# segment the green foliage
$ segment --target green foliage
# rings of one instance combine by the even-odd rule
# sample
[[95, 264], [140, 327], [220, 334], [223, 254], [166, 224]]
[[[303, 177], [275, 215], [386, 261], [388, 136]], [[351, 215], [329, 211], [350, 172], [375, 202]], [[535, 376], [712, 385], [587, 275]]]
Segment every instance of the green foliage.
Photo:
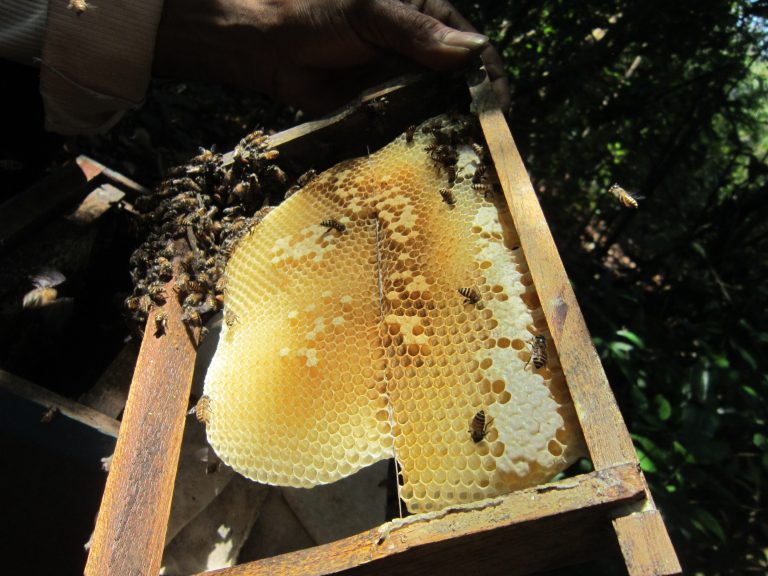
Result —
[[[687, 573], [731, 574], [768, 571], [765, 489], [768, 484], [767, 396], [768, 280], [768, 63], [766, 56], [768, 4], [764, 1], [636, 2], [625, 0], [592, 0], [585, 2], [510, 0], [480, 3], [455, 3], [490, 35], [503, 53], [513, 86], [512, 130], [526, 161], [613, 388], [636, 445], [637, 452]], [[605, 192], [614, 181], [642, 197], [639, 210], [626, 209]]]

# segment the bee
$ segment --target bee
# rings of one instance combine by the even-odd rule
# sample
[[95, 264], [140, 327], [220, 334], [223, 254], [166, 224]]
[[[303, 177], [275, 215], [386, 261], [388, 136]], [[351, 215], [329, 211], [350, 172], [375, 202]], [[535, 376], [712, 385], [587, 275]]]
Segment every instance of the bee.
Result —
[[465, 298], [465, 302], [471, 304], [476, 304], [480, 301], [481, 297], [479, 293], [475, 289], [463, 287], [458, 289], [458, 292]]
[[436, 151], [438, 150], [439, 146], [437, 143], [431, 143], [424, 147], [423, 149], [431, 155]]
[[493, 421], [493, 417], [487, 416], [482, 409], [476, 413], [470, 422], [470, 427], [468, 431], [472, 439], [476, 444], [483, 440], [488, 433], [488, 429]]
[[62, 273], [54, 269], [45, 269], [40, 273], [30, 277], [34, 288], [25, 294], [22, 301], [22, 305], [24, 309], [32, 309], [41, 308], [54, 302], [58, 296], [58, 292], [56, 287], [64, 282], [66, 278]]
[[315, 169], [309, 169], [300, 176], [297, 180], [297, 185], [301, 187], [305, 186], [307, 184], [316, 177], [317, 173]]
[[537, 335], [528, 341], [531, 348], [531, 356], [524, 368], [533, 363], [534, 367], [539, 369], [547, 364], [547, 348], [545, 335]]
[[198, 421], [207, 425], [210, 421], [211, 411], [211, 404], [210, 397], [203, 395], [199, 400], [195, 407], [195, 415]]
[[485, 150], [483, 146], [479, 144], [473, 142], [472, 147], [474, 151], [480, 160], [483, 161], [485, 157]]
[[455, 165], [450, 165], [446, 167], [446, 168], [448, 175], [448, 179], [449, 183], [454, 183], [456, 179], [457, 175], [457, 170]]
[[285, 172], [275, 164], [268, 166], [267, 171], [279, 184], [284, 185], [287, 179]]
[[176, 280], [174, 287], [174, 290], [178, 293], [189, 294], [203, 292], [205, 289], [203, 283], [197, 280], [192, 280], [188, 274], [181, 274]]
[[279, 156], [279, 150], [275, 149], [270, 149], [261, 154], [262, 159], [268, 162], [275, 161]]
[[154, 305], [152, 298], [149, 295], [145, 294], [138, 298], [138, 302], [137, 311], [140, 315], [145, 316], [153, 309]]
[[238, 322], [238, 318], [236, 314], [231, 310], [227, 310], [224, 314], [224, 319], [227, 326], [231, 327], [236, 323]]
[[188, 326], [202, 326], [202, 319], [198, 311], [193, 308], [187, 307], [185, 306], [183, 309], [182, 321]]
[[370, 111], [377, 115], [383, 116], [386, 115], [386, 110], [389, 102], [386, 96], [381, 96], [370, 101], [366, 103], [366, 108]]
[[412, 125], [407, 128], [405, 133], [406, 139], [406, 143], [412, 143], [416, 129], [416, 125]]
[[67, 7], [70, 10], [72, 10], [79, 16], [92, 6], [84, 0], [69, 0]]
[[453, 205], [456, 203], [456, 199], [453, 193], [449, 189], [443, 188], [439, 190], [439, 192], [444, 202], [449, 205]]
[[167, 293], [165, 287], [162, 283], [154, 283], [149, 285], [147, 291], [152, 300], [158, 303], [164, 303], [167, 298]]
[[638, 200], [643, 198], [629, 192], [617, 184], [613, 184], [609, 189], [609, 193], [616, 197], [625, 207], [634, 208], [638, 208]]
[[158, 310], [154, 317], [155, 331], [155, 336], [158, 337], [164, 334], [166, 330], [168, 321], [167, 313], [163, 310]]
[[336, 220], [332, 219], [328, 219], [321, 221], [320, 225], [330, 229], [334, 229], [341, 233], [346, 232], [346, 226], [342, 223]]
[[477, 165], [477, 166], [473, 175], [472, 181], [474, 184], [478, 184], [482, 182], [484, 175], [486, 171], [486, 165], [481, 163]]
[[487, 184], [479, 183], [475, 183], [471, 185], [473, 189], [479, 192], [483, 192], [485, 194], [483, 195], [487, 195], [490, 189], [490, 188]]
[[50, 406], [40, 419], [40, 423], [47, 424], [51, 422], [60, 412], [60, 408], [55, 406]]

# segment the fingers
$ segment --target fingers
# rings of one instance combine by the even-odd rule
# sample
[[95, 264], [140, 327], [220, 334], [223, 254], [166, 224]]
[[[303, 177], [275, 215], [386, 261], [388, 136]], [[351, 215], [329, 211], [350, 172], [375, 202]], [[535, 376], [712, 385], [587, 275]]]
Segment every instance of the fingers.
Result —
[[487, 46], [488, 40], [485, 36], [469, 31], [461, 31], [450, 27], [439, 20], [395, 0], [372, 0], [374, 1], [361, 3], [361, 7], [351, 16], [352, 23], [362, 38], [376, 46], [396, 52], [430, 68], [437, 69], [448, 69], [463, 65]]
[[[483, 51], [481, 56], [501, 109], [506, 113], [510, 106], [509, 84], [504, 67], [503, 59], [493, 46], [488, 45]], [[408, 3], [418, 10], [439, 20], [447, 25], [459, 30], [475, 32], [475, 27], [446, 0], [412, 0]]]
[[406, 4], [393, 0], [376, 0], [372, 2], [365, 2], [355, 24], [359, 25], [358, 33], [366, 40], [382, 48], [392, 50], [425, 66], [435, 69], [449, 69], [468, 64], [473, 56], [480, 52], [501, 109], [506, 112], [510, 105], [509, 86], [502, 59], [496, 50], [488, 44], [488, 38], [476, 33], [475, 28], [446, 0], [411, 0]]

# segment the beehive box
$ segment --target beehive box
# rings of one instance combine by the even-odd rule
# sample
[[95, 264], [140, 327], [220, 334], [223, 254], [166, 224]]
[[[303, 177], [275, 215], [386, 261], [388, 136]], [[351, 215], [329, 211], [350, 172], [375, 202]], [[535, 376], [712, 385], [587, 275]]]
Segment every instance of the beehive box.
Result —
[[[578, 562], [602, 549], [607, 534], [614, 533], [631, 573], [676, 573], [679, 569], [667, 536], [638, 467], [632, 445], [616, 407], [531, 186], [504, 121], [493, 100], [486, 80], [472, 87], [473, 100], [537, 294], [553, 353], [557, 351], [595, 472], [553, 484], [546, 484], [473, 505], [453, 505], [431, 514], [411, 517], [336, 543], [233, 568], [218, 573], [247, 574], [273, 570], [293, 574], [374, 573], [389, 569], [402, 573], [434, 571], [443, 566], [487, 573], [526, 573], [560, 564]], [[178, 326], [179, 308], [171, 303], [167, 338], [145, 340], [96, 530], [87, 573], [157, 573], [180, 433], [191, 374], [189, 359], [195, 354], [184, 330]], [[470, 277], [463, 282], [457, 276], [433, 292], [444, 297], [461, 287], [474, 290]], [[466, 427], [478, 407], [493, 403], [476, 397], [459, 411]], [[303, 128], [305, 134], [346, 123], [349, 118], [343, 114], [322, 124]], [[457, 295], [457, 314], [467, 314], [462, 307], [478, 303], [466, 292]], [[493, 494], [471, 492], [467, 498], [447, 497], [447, 503], [466, 501]], [[162, 390], [152, 384], [168, 381], [170, 374], [178, 385]], [[492, 379], [487, 394], [511, 393], [502, 386], [494, 392]], [[285, 144], [297, 141], [296, 132], [283, 136]], [[492, 287], [477, 292], [487, 298], [495, 293]], [[482, 325], [482, 310], [470, 309]], [[389, 88], [388, 97], [394, 101], [399, 91]], [[488, 438], [491, 451], [498, 432]], [[161, 362], [153, 362], [156, 355], [166, 353]], [[403, 448], [408, 447], [406, 435], [401, 436]], [[305, 367], [310, 358], [303, 347]], [[633, 508], [618, 508], [633, 502]]]

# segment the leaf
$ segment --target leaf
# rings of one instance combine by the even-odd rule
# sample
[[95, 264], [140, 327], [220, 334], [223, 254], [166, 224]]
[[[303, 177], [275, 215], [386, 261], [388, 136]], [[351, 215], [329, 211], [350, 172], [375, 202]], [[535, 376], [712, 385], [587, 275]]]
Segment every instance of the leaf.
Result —
[[654, 398], [657, 408], [657, 413], [659, 417], [662, 421], [668, 420], [671, 416], [672, 412], [672, 408], [670, 403], [663, 395], [657, 394]]
[[717, 537], [721, 542], [725, 542], [726, 538], [725, 531], [717, 519], [709, 512], [705, 508], [698, 507], [693, 509], [693, 522], [704, 531], [708, 531]]
[[616, 334], [628, 340], [632, 343], [639, 348], [645, 348], [643, 340], [636, 334], [630, 331], [625, 329], [621, 329], [616, 332]]
[[756, 390], [753, 388], [747, 385], [742, 385], [741, 388], [746, 394], [755, 398], [758, 398], [758, 394]]
[[741, 347], [737, 348], [737, 349], [742, 358], [747, 362], [753, 370], [757, 370], [758, 366], [756, 361], [752, 355], [745, 349]]
[[692, 249], [696, 252], [703, 258], [707, 258], [707, 254], [705, 249], [704, 248], [701, 244], [697, 242], [693, 242], [691, 245]]

